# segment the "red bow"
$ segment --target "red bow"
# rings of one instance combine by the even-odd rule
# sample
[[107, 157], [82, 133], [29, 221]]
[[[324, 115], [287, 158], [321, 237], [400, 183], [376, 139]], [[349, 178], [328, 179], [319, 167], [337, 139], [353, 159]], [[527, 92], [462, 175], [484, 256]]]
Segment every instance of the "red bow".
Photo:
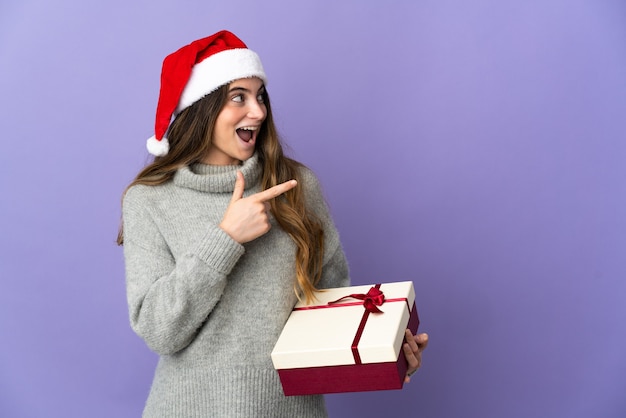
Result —
[[367, 293], [368, 294], [353, 294], [346, 296], [334, 301], [327, 303], [332, 304], [337, 303], [344, 299], [349, 298], [354, 298], [360, 300], [364, 300], [363, 305], [366, 311], [373, 313], [384, 313], [376, 306], [381, 306], [385, 301], [385, 297], [382, 291], [375, 287], [371, 287]]

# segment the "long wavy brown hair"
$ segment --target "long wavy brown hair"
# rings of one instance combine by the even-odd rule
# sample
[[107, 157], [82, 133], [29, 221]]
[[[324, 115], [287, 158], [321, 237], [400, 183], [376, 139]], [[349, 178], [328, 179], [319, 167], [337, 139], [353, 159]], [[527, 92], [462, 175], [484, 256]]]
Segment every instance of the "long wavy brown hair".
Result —
[[[167, 135], [170, 146], [168, 154], [161, 157], [155, 157], [153, 162], [144, 167], [127, 188], [138, 184], [154, 186], [170, 181], [178, 169], [201, 161], [210, 148], [216, 120], [227, 99], [228, 85], [225, 85], [179, 113], [170, 126]], [[289, 235], [296, 245], [296, 281], [294, 289], [299, 299], [303, 296], [308, 301], [313, 300], [313, 294], [320, 279], [323, 260], [323, 229], [319, 220], [306, 206], [302, 187], [295, 187], [285, 193], [279, 198], [270, 200], [272, 212], [280, 227]], [[262, 166], [262, 189], [264, 190], [291, 179], [299, 180], [301, 164], [285, 155], [273, 120], [269, 97], [265, 90], [263, 99], [268, 113], [261, 127], [256, 145], [256, 151]], [[118, 245], [124, 245], [123, 225], [120, 225], [117, 240]]]

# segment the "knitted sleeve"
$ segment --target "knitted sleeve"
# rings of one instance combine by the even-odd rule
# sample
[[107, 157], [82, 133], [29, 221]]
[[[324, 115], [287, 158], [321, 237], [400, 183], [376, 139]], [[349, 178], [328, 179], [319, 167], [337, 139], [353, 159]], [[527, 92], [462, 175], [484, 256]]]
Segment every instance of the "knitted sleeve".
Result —
[[349, 286], [350, 281], [348, 264], [340, 240], [339, 234], [332, 218], [320, 184], [313, 172], [304, 167], [302, 174], [306, 191], [307, 203], [322, 223], [324, 230], [324, 259], [321, 279], [318, 288], [332, 288]]
[[172, 354], [186, 347], [193, 339], [199, 329], [221, 297], [226, 284], [226, 278], [244, 251], [244, 247], [237, 243], [218, 227], [207, 225], [206, 233], [187, 253], [175, 260], [151, 214], [151, 204], [142, 187], [129, 189], [123, 201], [124, 249], [126, 272], [126, 282], [130, 321], [133, 329], [147, 344], [154, 351], [160, 354]]

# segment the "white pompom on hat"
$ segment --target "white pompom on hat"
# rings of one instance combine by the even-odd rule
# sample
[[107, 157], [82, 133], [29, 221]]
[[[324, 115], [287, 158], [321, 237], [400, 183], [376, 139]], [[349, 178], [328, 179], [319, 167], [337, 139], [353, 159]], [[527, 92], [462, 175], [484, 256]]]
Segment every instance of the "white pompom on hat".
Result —
[[162, 68], [160, 93], [156, 112], [155, 135], [147, 140], [147, 149], [154, 156], [165, 156], [169, 150], [169, 143], [165, 135], [171, 121], [172, 117], [221, 86], [241, 78], [257, 77], [267, 83], [266, 76], [258, 55], [247, 47], [244, 42], [231, 32], [223, 30], [208, 37], [197, 40], [169, 55], [164, 59]]

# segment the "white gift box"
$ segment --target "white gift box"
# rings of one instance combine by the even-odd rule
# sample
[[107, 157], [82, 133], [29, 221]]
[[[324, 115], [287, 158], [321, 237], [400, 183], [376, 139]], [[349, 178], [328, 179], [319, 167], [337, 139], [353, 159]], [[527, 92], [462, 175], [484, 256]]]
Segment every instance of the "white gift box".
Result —
[[402, 347], [407, 327], [415, 334], [420, 323], [415, 305], [415, 295], [412, 281], [327, 289], [315, 293], [316, 300], [308, 305], [300, 302], [295, 306], [271, 354], [273, 363], [279, 374], [285, 395], [298, 395], [394, 389], [402, 389], [407, 368], [407, 364]]

